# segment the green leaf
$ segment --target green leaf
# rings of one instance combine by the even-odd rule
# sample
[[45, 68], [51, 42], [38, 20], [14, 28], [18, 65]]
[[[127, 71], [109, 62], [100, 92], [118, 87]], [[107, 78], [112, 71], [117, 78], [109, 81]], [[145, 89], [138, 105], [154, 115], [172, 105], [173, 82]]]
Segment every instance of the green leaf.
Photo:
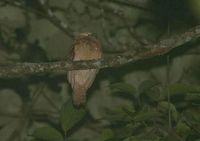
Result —
[[54, 128], [50, 127], [40, 127], [42, 128], [38, 128], [34, 131], [33, 136], [37, 139], [45, 141], [64, 141], [62, 134]]
[[143, 111], [141, 112], [140, 112], [136, 115], [134, 117], [134, 121], [141, 121], [139, 122], [143, 121], [150, 120], [152, 119], [160, 116], [160, 113], [155, 111]]
[[103, 130], [101, 134], [102, 140], [105, 141], [113, 138], [114, 137], [114, 133], [113, 132], [110, 128], [107, 128]]
[[110, 85], [110, 87], [113, 93], [118, 92], [122, 92], [127, 93], [132, 95], [132, 96], [136, 94], [136, 90], [135, 87], [127, 83], [121, 82], [123, 83], [115, 83]]
[[83, 1], [78, 0], [74, 0], [72, 4], [73, 4], [74, 9], [80, 14], [83, 13], [86, 7], [86, 6]]
[[200, 124], [200, 115], [199, 108], [196, 109], [194, 108], [190, 109], [188, 109], [184, 112], [185, 116], [189, 119], [189, 122], [199, 122]]
[[131, 136], [123, 140], [124, 141], [160, 141], [160, 137], [159, 137], [156, 135], [152, 134], [142, 133], [142, 134], [134, 136]]
[[61, 125], [63, 129], [65, 132], [65, 133], [79, 122], [86, 114], [86, 110], [83, 108], [75, 108], [71, 102], [68, 102], [64, 104], [61, 110], [60, 121], [61, 121]]
[[186, 138], [189, 134], [191, 131], [190, 127], [185, 123], [181, 121], [180, 120], [176, 126], [176, 129], [177, 133], [183, 137], [185, 137]]
[[[198, 86], [193, 85], [185, 84], [176, 83], [176, 84], [169, 85], [169, 89], [170, 95], [182, 94], [191, 93], [199, 93], [200, 91], [200, 87]], [[168, 89], [167, 87], [164, 91], [165, 95], [167, 95], [167, 89]]]
[[32, 141], [38, 141], [40, 140], [34, 139], [29, 140]]
[[162, 94], [161, 96], [161, 92], [160, 87], [156, 86], [154, 87], [147, 91], [149, 92], [145, 93], [145, 95], [146, 95], [148, 100], [157, 101], [159, 101], [165, 98]]
[[132, 136], [130, 137], [129, 137], [123, 140], [124, 141], [140, 141], [138, 139], [133, 136]]
[[140, 95], [142, 93], [143, 93], [147, 91], [158, 84], [158, 82], [154, 80], [144, 80], [146, 81], [141, 82], [138, 88], [139, 90]]
[[164, 113], [168, 113], [169, 112], [169, 108], [170, 108], [171, 114], [174, 120], [177, 121], [178, 117], [178, 113], [175, 106], [173, 104], [166, 101], [163, 101], [158, 104], [158, 105], [160, 112]]

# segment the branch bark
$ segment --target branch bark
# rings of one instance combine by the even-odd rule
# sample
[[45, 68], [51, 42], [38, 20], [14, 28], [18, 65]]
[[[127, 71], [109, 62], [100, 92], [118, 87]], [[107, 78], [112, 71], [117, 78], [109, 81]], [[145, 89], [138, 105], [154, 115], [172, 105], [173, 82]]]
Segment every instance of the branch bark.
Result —
[[84, 61], [77, 61], [73, 62], [69, 60], [63, 61], [54, 62], [36, 63], [25, 63], [5, 64], [0, 64], [0, 77], [14, 77], [23, 75], [27, 74], [48, 73], [64, 73], [70, 70], [78, 70], [82, 69], [101, 68], [118, 67], [128, 63], [133, 62], [140, 60], [165, 54], [169, 52], [173, 49], [179, 47], [184, 44], [195, 40], [199, 38], [200, 36], [200, 26], [197, 26], [192, 29], [182, 34], [174, 36], [171, 36], [170, 38], [162, 40], [156, 44], [144, 46], [144, 50], [140, 51], [135, 51], [135, 50], [109, 57], [98, 60]]

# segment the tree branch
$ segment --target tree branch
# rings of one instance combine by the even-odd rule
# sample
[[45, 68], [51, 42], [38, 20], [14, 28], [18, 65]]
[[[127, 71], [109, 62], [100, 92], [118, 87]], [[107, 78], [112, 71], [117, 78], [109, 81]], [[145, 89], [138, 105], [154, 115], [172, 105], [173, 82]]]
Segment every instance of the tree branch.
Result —
[[54, 62], [38, 63], [25, 63], [5, 64], [1, 64], [0, 67], [0, 77], [7, 77], [20, 76], [26, 74], [48, 73], [64, 73], [70, 70], [88, 69], [95, 68], [101, 68], [118, 67], [128, 63], [133, 62], [144, 59], [165, 54], [169, 52], [173, 49], [191, 41], [193, 41], [199, 38], [200, 36], [200, 26], [196, 26], [196, 27], [182, 34], [170, 37], [170, 38], [162, 40], [159, 43], [145, 46], [145, 49], [141, 51], [135, 51], [135, 50], [109, 57], [98, 60], [84, 61], [77, 61], [73, 62], [69, 60], [63, 61]]
[[147, 8], [147, 5], [146, 7], [144, 3], [143, 5], [141, 1], [133, 1], [129, 2], [125, 1], [121, 0], [123, 1], [119, 0], [110, 0], [105, 2], [110, 2], [125, 6], [133, 8], [135, 8], [145, 11], [151, 12], [154, 10]]

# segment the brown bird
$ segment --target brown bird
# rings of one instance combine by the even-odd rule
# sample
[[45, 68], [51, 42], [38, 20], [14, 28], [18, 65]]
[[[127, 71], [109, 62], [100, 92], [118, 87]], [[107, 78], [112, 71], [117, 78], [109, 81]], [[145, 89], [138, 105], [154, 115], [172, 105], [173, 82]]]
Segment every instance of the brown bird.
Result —
[[[89, 69], [85, 70], [73, 70], [68, 72], [68, 80], [72, 87], [73, 91], [73, 101], [74, 105], [79, 106], [84, 105], [86, 101], [86, 93], [88, 89], [92, 84], [95, 78], [97, 73], [98, 73], [99, 69]], [[73, 61], [77, 61], [90, 60], [100, 59], [102, 56], [102, 52], [100, 42], [91, 34], [93, 33], [79, 33], [75, 38], [72, 52], [73, 54]]]

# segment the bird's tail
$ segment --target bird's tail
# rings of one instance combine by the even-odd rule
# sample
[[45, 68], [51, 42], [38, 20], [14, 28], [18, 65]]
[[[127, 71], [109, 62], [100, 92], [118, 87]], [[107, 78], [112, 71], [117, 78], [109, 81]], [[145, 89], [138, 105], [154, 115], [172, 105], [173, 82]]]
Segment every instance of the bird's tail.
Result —
[[73, 95], [73, 101], [74, 105], [79, 107], [85, 105], [86, 101], [86, 90], [82, 88], [77, 88], [79, 89], [75, 89]]

